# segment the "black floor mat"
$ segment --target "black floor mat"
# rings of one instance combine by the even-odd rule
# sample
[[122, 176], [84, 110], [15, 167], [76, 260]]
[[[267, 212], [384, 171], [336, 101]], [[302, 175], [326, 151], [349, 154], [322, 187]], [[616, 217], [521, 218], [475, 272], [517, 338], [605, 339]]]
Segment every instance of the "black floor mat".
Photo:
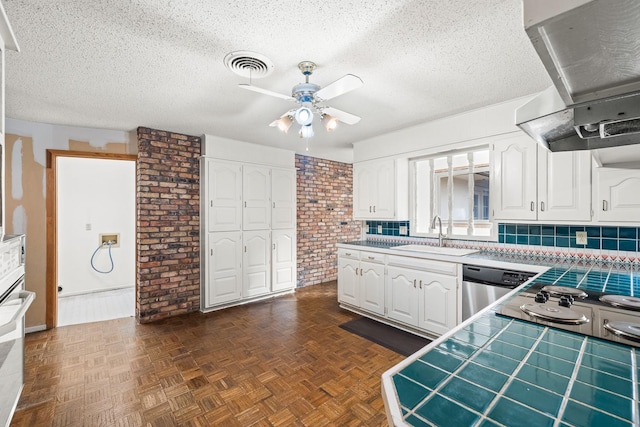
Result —
[[409, 356], [431, 342], [430, 340], [415, 335], [390, 326], [365, 317], [361, 317], [352, 320], [340, 325], [341, 328], [376, 343], [405, 356]]

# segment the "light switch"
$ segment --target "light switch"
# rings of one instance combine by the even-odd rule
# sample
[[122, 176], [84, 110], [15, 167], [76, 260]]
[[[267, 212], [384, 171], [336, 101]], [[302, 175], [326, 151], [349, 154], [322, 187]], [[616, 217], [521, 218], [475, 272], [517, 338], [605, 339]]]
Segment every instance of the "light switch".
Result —
[[584, 231], [577, 231], [576, 234], [576, 244], [581, 245], [586, 245], [587, 243], [587, 233]]

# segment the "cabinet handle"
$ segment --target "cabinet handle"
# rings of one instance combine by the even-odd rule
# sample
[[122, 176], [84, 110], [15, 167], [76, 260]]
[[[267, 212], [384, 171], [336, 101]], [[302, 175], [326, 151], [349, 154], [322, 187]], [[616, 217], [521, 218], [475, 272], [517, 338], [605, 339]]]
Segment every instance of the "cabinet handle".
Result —
[[356, 268], [355, 270], [355, 274], [357, 277], [358, 273], [358, 268]]
[[363, 276], [363, 268], [360, 268], [360, 276]]
[[244, 205], [245, 209], [247, 207], [247, 203], [245, 200]]
[[213, 200], [210, 201], [210, 206], [213, 207]]
[[416, 288], [416, 279], [414, 279], [413, 284], [414, 284], [414, 288]]
[[372, 256], [368, 256], [368, 259], [373, 260], [376, 258]]
[[273, 202], [273, 208], [277, 207], [276, 206], [275, 202]]
[[376, 211], [376, 207], [374, 204], [373, 209], [374, 214]]
[[210, 255], [213, 256], [213, 249], [210, 249]]
[[247, 250], [247, 246], [244, 246], [244, 251], [246, 254]]
[[419, 284], [420, 289], [422, 289], [422, 279], [421, 281], [420, 279]]
[[273, 250], [277, 249], [276, 248], [276, 244], [274, 242], [273, 244]]
[[346, 256], [351, 256], [351, 253], [345, 253]]
[[541, 202], [541, 211], [544, 211], [545, 210], [545, 206], [544, 202]]
[[530, 208], [531, 211], [535, 211], [535, 205], [534, 201], [531, 201]]
[[608, 204], [606, 200], [603, 200], [602, 205], [602, 209], [603, 211], [607, 211], [608, 207]]
[[372, 206], [369, 206], [369, 211], [371, 214], [372, 210]]

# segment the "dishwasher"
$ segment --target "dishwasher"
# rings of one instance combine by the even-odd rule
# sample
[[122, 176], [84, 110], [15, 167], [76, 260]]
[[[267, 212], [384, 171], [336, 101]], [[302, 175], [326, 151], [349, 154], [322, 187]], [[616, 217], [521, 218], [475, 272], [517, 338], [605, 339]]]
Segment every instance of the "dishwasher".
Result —
[[461, 301], [462, 307], [462, 319], [463, 321], [480, 311], [528, 280], [538, 273], [525, 272], [499, 268], [478, 266], [474, 265], [463, 265], [463, 276]]

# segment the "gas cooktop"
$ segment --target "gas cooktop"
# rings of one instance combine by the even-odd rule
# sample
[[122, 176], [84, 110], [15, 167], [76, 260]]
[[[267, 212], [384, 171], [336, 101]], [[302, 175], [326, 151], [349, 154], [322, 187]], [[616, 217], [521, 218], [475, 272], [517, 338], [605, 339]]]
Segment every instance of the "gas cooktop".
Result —
[[589, 291], [537, 282], [534, 282], [530, 287], [513, 297], [501, 306], [496, 312], [501, 315], [516, 318], [577, 333], [596, 337], [633, 346], [640, 347], [640, 298], [630, 296], [612, 295], [602, 292]]

